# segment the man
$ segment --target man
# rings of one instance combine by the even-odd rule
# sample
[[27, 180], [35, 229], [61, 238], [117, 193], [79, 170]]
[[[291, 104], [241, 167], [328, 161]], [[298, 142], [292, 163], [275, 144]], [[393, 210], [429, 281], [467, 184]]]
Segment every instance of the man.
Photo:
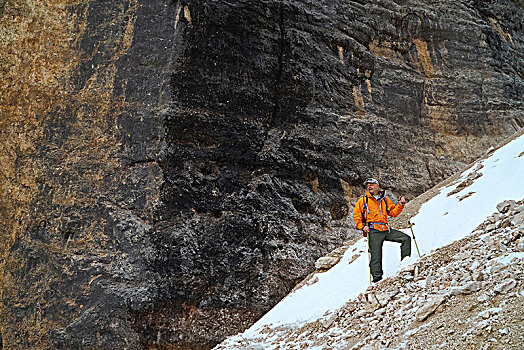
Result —
[[373, 278], [373, 282], [377, 282], [381, 280], [383, 275], [382, 264], [382, 248], [384, 240], [401, 243], [401, 260], [411, 254], [411, 238], [407, 235], [397, 230], [392, 229], [388, 223], [388, 216], [397, 217], [403, 210], [406, 200], [402, 195], [399, 199], [399, 202], [395, 205], [390, 199], [385, 196], [385, 191], [380, 189], [380, 184], [376, 179], [370, 178], [363, 183], [366, 188], [366, 194], [357, 201], [353, 211], [353, 215], [357, 228], [363, 232], [363, 236], [369, 238], [369, 247], [371, 255], [370, 264], [370, 270]]

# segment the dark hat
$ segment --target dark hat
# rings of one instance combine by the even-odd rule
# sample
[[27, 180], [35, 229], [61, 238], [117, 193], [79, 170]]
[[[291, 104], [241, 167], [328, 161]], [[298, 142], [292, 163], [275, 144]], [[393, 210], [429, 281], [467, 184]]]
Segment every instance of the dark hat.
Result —
[[369, 178], [362, 184], [365, 186], [369, 183], [374, 183], [380, 186], [379, 181], [373, 178]]

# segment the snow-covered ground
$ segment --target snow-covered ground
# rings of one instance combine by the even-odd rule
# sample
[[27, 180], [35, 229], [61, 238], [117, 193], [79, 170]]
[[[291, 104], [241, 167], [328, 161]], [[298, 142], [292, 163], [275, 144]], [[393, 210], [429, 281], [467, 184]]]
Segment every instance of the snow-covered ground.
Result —
[[[438, 194], [422, 205], [417, 215], [411, 218], [416, 239], [422, 255], [431, 254], [432, 250], [444, 246], [467, 236], [492, 213], [496, 211], [496, 205], [504, 200], [520, 200], [524, 198], [524, 136], [523, 134], [462, 173], [458, 180], [440, 190]], [[244, 333], [230, 338], [224, 342], [232, 345], [228, 348], [235, 349], [235, 343], [242, 339], [256, 338], [264, 328], [282, 326], [294, 328], [305, 323], [324, 318], [328, 318], [350, 300], [354, 299], [370, 285], [367, 250], [367, 242], [363, 237], [348, 249], [339, 263], [326, 272], [316, 273], [312, 280], [318, 279], [315, 283], [305, 285], [285, 298]], [[412, 256], [400, 263], [400, 254], [399, 243], [384, 242], [384, 277], [394, 276], [401, 267], [415, 263], [419, 258], [414, 244], [412, 244]], [[411, 236], [409, 229], [403, 231]], [[268, 344], [265, 348], [270, 349], [272, 345]]]

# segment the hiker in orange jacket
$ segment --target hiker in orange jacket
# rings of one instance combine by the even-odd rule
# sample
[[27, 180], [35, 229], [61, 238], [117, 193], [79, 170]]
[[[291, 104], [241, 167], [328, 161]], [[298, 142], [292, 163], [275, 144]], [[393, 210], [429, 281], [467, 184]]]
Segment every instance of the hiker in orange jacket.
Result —
[[363, 183], [366, 188], [366, 194], [357, 201], [353, 210], [353, 216], [358, 230], [362, 230], [364, 238], [369, 236], [369, 247], [371, 255], [370, 264], [370, 270], [373, 278], [373, 282], [377, 282], [381, 280], [383, 275], [382, 264], [382, 248], [384, 240], [401, 243], [401, 260], [411, 254], [411, 238], [402, 232], [392, 229], [388, 222], [388, 216], [397, 217], [403, 210], [406, 201], [403, 196], [399, 196], [399, 202], [395, 205], [389, 198], [385, 196], [385, 191], [380, 189], [380, 185], [377, 179], [370, 178]]

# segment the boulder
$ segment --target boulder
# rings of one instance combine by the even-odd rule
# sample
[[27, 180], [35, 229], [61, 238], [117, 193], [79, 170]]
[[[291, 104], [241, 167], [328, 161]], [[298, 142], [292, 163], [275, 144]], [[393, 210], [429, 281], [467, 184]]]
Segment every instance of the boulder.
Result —
[[511, 218], [511, 226], [520, 226], [524, 224], [524, 211], [522, 211], [518, 213]]
[[481, 288], [481, 283], [478, 281], [471, 281], [467, 283], [462, 287], [462, 293], [465, 294], [470, 294], [479, 291]]
[[504, 201], [499, 203], [496, 207], [499, 212], [503, 213], [507, 213], [510, 209], [515, 208], [517, 207], [517, 203], [513, 200], [506, 200]]
[[421, 308], [419, 308], [415, 314], [417, 321], [422, 322], [428, 317], [445, 301], [446, 297], [445, 295], [437, 295], [424, 304]]
[[497, 293], [499, 293], [503, 294], [509, 292], [509, 291], [517, 286], [517, 281], [514, 279], [510, 279], [512, 278], [508, 279], [507, 279], [502, 282], [498, 284], [494, 287], [494, 291]]
[[318, 270], [324, 270], [322, 271], [328, 270], [338, 263], [342, 257], [338, 256], [339, 257], [325, 256], [327, 257], [322, 257], [318, 259], [315, 263], [315, 268]]
[[523, 252], [524, 252], [524, 239], [520, 239], [517, 246], [518, 251]]

